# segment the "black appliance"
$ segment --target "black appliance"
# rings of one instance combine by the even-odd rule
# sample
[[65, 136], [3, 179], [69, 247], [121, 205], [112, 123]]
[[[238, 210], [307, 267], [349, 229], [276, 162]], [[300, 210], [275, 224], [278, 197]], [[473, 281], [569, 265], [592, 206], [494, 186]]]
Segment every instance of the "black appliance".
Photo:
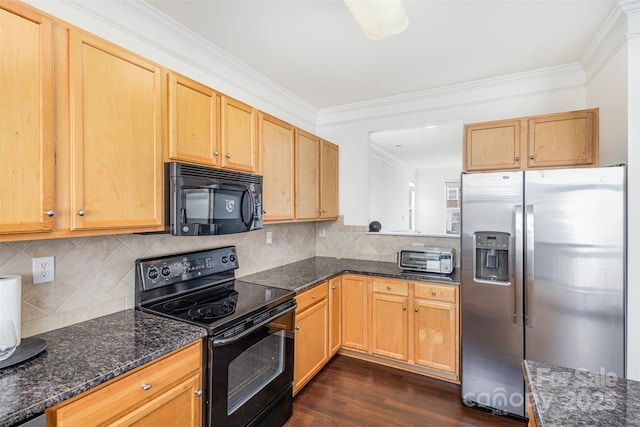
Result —
[[234, 246], [224, 247], [136, 260], [136, 309], [205, 327], [208, 332], [204, 369], [205, 409], [205, 426], [281, 426], [291, 416], [293, 370], [295, 293], [288, 290], [248, 283], [235, 279], [234, 270], [238, 268], [237, 250]]
[[246, 232], [263, 228], [262, 191], [263, 176], [177, 162], [170, 162], [165, 164], [166, 195], [165, 230], [176, 236], [216, 235]]

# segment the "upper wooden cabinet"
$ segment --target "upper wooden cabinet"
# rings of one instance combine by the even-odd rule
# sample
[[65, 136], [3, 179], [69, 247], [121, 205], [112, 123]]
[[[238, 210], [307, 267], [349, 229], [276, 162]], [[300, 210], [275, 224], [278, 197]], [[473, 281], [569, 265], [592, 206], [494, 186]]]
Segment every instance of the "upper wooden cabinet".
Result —
[[295, 160], [294, 153], [295, 139], [293, 126], [266, 114], [259, 113], [259, 143], [260, 149], [259, 162], [260, 166], [259, 173], [263, 175], [263, 198], [264, 222], [292, 221], [294, 217], [294, 170]]
[[222, 96], [221, 105], [221, 135], [220, 153], [222, 156], [221, 166], [227, 168], [254, 173], [257, 169], [257, 121], [258, 111], [254, 108], [248, 105], [226, 96]]
[[71, 121], [71, 230], [112, 229], [132, 229], [159, 228], [163, 219], [162, 120], [162, 72], [159, 66], [96, 37], [72, 28], [69, 33], [69, 61], [71, 93], [70, 101]]
[[0, 0], [0, 123], [0, 154], [3, 164], [0, 168], [0, 234], [52, 231], [54, 226], [54, 159], [52, 31], [52, 20], [17, 2]]
[[189, 162], [217, 167], [221, 166], [220, 146], [220, 95], [212, 89], [199, 83], [173, 72], [168, 72], [168, 160]]
[[513, 170], [542, 168], [598, 166], [598, 109], [584, 110], [498, 121], [465, 125], [464, 158], [464, 168], [465, 172], [499, 170]]
[[323, 140], [316, 136], [301, 130], [296, 131], [296, 204], [296, 220], [311, 220], [334, 219], [338, 218], [338, 167], [339, 161], [338, 146]]

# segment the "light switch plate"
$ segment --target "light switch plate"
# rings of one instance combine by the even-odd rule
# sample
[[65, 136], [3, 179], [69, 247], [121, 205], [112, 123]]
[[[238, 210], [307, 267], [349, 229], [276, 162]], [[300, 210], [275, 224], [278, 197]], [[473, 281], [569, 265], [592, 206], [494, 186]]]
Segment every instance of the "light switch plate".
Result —
[[270, 245], [271, 244], [273, 243], [273, 236], [271, 231], [267, 231], [266, 234], [266, 244]]
[[33, 276], [33, 284], [46, 283], [55, 281], [55, 261], [54, 256], [45, 257], [33, 258], [32, 262]]

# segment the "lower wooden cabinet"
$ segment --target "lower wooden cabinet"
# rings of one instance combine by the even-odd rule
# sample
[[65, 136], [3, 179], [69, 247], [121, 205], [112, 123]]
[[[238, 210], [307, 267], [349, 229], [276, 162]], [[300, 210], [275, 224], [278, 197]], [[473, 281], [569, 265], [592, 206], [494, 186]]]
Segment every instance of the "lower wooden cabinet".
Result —
[[126, 374], [59, 404], [47, 410], [47, 426], [52, 427], [104, 425], [105, 426], [187, 426], [200, 427], [202, 423], [202, 342], [198, 341], [153, 362], [147, 364], [130, 373]]
[[342, 353], [349, 355], [454, 382], [459, 382], [459, 348], [460, 332], [459, 328], [458, 285], [452, 285], [391, 279], [373, 276], [365, 276], [346, 274], [342, 280]]
[[342, 325], [341, 322], [341, 276], [337, 276], [329, 280], [329, 330], [329, 348], [331, 357], [336, 354], [342, 345], [341, 330]]
[[296, 296], [297, 305], [295, 316], [295, 343], [294, 372], [293, 395], [301, 390], [329, 360], [329, 312], [328, 281], [303, 292]]

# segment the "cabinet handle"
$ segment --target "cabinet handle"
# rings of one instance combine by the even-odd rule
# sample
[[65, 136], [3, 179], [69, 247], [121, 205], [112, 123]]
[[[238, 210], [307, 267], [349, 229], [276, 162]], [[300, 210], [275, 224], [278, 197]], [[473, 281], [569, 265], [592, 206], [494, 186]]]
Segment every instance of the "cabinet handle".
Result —
[[146, 391], [147, 390], [151, 389], [152, 385], [153, 384], [146, 383], [142, 385], [142, 389]]
[[322, 213], [326, 213], [326, 211], [324, 210], [319, 210], [318, 212], [322, 214]]
[[195, 391], [195, 395], [199, 397], [202, 396], [203, 393], [201, 389]]
[[316, 295], [312, 295], [311, 297], [312, 299], [316, 299], [318, 297]]
[[519, 155], [518, 157], [517, 155], [515, 158], [516, 161], [519, 161], [520, 159]]
[[387, 286], [386, 289], [390, 291], [392, 289], [391, 286]]
[[55, 213], [53, 209], [51, 209], [45, 212], [46, 216], [51, 217], [53, 217]]
[[301, 329], [299, 328], [301, 327], [297, 326], [296, 325], [295, 330], [299, 331]]
[[80, 209], [77, 213], [78, 215], [82, 217], [83, 215], [84, 217], [86, 213], [84, 209]]
[[219, 154], [219, 153], [220, 152], [216, 151], [213, 153], [216, 158]]
[[225, 157], [228, 159], [232, 158], [231, 157], [231, 154], [229, 153], [227, 153]]
[[534, 160], [534, 155], [531, 155], [530, 158], [532, 160]]

